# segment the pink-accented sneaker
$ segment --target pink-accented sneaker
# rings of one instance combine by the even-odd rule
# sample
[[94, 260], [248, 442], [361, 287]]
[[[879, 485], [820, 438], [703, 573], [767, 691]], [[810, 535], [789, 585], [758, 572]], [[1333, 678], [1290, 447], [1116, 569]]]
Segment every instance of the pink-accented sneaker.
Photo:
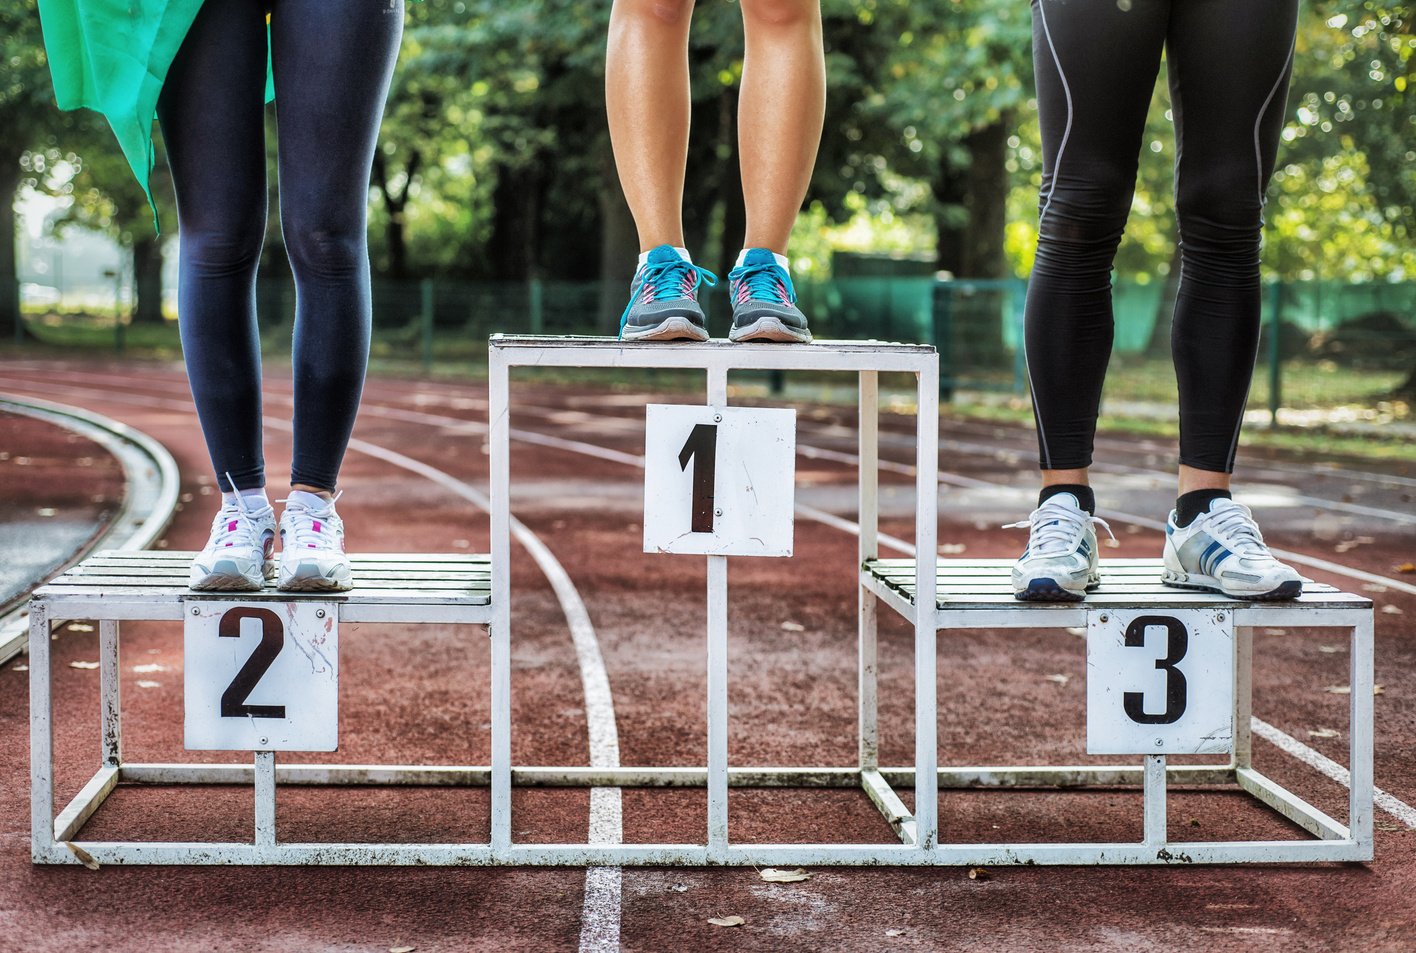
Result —
[[281, 515], [279, 527], [282, 549], [279, 568], [278, 588], [283, 591], [305, 592], [346, 591], [353, 588], [350, 560], [345, 551], [343, 522], [336, 513], [334, 499], [318, 507], [302, 501], [289, 500]]
[[210, 537], [204, 549], [195, 556], [189, 572], [189, 588], [201, 591], [258, 591], [275, 575], [274, 552], [275, 525], [274, 510], [268, 503], [257, 508], [243, 497], [237, 496], [233, 501], [225, 502], [213, 521]]

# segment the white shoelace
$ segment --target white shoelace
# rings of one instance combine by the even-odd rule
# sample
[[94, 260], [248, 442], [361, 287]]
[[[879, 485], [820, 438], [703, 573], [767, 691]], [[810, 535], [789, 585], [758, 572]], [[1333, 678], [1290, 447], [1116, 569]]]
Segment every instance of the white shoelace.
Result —
[[[286, 548], [310, 549], [329, 551], [337, 551], [337, 535], [314, 529], [316, 522], [324, 523], [332, 518], [339, 519], [333, 507], [344, 491], [338, 491], [328, 502], [323, 510], [313, 511], [298, 503], [293, 506], [287, 506], [284, 515], [292, 517], [293, 529], [293, 538], [282, 542]], [[288, 503], [287, 498], [276, 502]]]
[[1240, 556], [1271, 556], [1249, 508], [1229, 500], [1219, 500], [1214, 503], [1205, 521], [1205, 530]]
[[1049, 555], [1070, 553], [1076, 549], [1078, 539], [1089, 524], [1100, 525], [1114, 541], [1114, 534], [1105, 520], [1059, 502], [1048, 500], [1031, 513], [1027, 520], [1003, 525], [1004, 529], [1025, 528], [1030, 530], [1029, 555]]
[[237, 542], [254, 547], [263, 547], [255, 519], [261, 510], [249, 508], [246, 498], [236, 491], [234, 500], [224, 502], [213, 522], [212, 533], [208, 548], [224, 548], [232, 542]]

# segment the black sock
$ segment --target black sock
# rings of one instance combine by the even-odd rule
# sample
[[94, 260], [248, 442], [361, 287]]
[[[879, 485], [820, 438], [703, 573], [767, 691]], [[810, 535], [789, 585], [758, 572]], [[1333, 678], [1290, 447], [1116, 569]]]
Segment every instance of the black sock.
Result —
[[1090, 514], [1095, 515], [1095, 498], [1093, 490], [1089, 486], [1077, 484], [1058, 484], [1042, 488], [1039, 495], [1039, 507], [1051, 497], [1059, 493], [1070, 493], [1076, 498], [1081, 508]]
[[1232, 499], [1231, 491], [1216, 489], [1201, 489], [1182, 494], [1176, 500], [1176, 526], [1181, 527], [1188, 526], [1198, 517], [1208, 511], [1210, 504], [1217, 499]]

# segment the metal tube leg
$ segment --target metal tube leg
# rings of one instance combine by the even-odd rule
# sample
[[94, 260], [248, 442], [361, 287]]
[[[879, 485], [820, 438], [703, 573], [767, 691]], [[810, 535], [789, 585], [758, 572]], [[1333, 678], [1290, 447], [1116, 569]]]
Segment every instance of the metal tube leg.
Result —
[[1166, 757], [1162, 755], [1146, 755], [1144, 765], [1144, 843], [1148, 846], [1162, 847], [1167, 840], [1166, 769]]
[[121, 730], [120, 633], [118, 620], [100, 620], [100, 665], [102, 744], [102, 763], [106, 766], [118, 767], [122, 761]]
[[[722, 556], [708, 556], [707, 562], [707, 844], [709, 861], [725, 858], [728, 841], [728, 705], [727, 615], [728, 559]], [[714, 367], [707, 374], [707, 398], [709, 406], [724, 407], [727, 403], [727, 387], [726, 370]]]
[[1365, 859], [1371, 859], [1373, 850], [1373, 811], [1374, 789], [1373, 766], [1374, 748], [1373, 693], [1374, 668], [1373, 655], [1374, 622], [1369, 612], [1353, 629], [1350, 657], [1350, 780], [1349, 829], [1351, 839], [1365, 848]]
[[511, 845], [511, 693], [509, 453], [509, 378], [505, 360], [497, 348], [491, 348], [489, 356], [489, 427], [490, 535], [492, 591], [491, 656], [491, 758], [490, 771], [491, 843], [494, 853], [506, 851]]
[[1249, 626], [1236, 626], [1234, 630], [1235, 644], [1235, 656], [1234, 675], [1235, 679], [1234, 700], [1233, 752], [1230, 765], [1235, 768], [1248, 768], [1252, 766], [1252, 665], [1254, 628]]
[[[860, 564], [878, 557], [878, 374], [872, 370], [860, 373], [859, 392], [859, 538], [858, 555]], [[859, 765], [863, 771], [878, 768], [878, 696], [877, 599], [863, 584], [858, 589]]]
[[938, 366], [932, 365], [918, 376], [916, 515], [915, 686], [916, 693], [915, 812], [918, 846], [930, 852], [937, 845], [938, 823], [938, 785], [936, 645], [938, 615], [936, 605], [937, 577], [938, 415]]
[[37, 863], [50, 861], [54, 847], [53, 832], [54, 813], [52, 695], [50, 625], [47, 606], [40, 600], [31, 600], [29, 621], [30, 713], [32, 860]]
[[276, 792], [275, 751], [256, 751], [254, 758], [255, 846], [260, 847], [274, 847], [276, 843]]

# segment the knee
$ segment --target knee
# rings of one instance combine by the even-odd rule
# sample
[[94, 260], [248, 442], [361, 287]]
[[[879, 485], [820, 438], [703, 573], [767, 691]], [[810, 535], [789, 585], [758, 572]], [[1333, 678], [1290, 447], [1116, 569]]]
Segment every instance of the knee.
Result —
[[1223, 176], [1209, 175], [1201, 181], [1186, 184], [1182, 175], [1182, 193], [1177, 197], [1176, 214], [1184, 257], [1191, 262], [1210, 262], [1222, 273], [1237, 277], [1257, 277], [1260, 252], [1263, 215], [1262, 199], [1252, 172], [1247, 175]]
[[204, 278], [238, 277], [255, 273], [258, 265], [264, 238], [264, 224], [252, 222], [243, 227], [225, 228], [181, 227], [179, 239], [181, 266]]
[[652, 27], [665, 26], [677, 27], [683, 25], [691, 15], [695, 4], [695, 0], [616, 0], [613, 10], [616, 19], [622, 18]]
[[321, 279], [348, 279], [361, 273], [367, 266], [367, 238], [363, 228], [332, 226], [306, 226], [296, 221], [282, 229], [292, 270], [296, 276]]
[[745, 24], [750, 28], [754, 26], [771, 27], [794, 27], [813, 22], [819, 18], [819, 0], [740, 0]]

